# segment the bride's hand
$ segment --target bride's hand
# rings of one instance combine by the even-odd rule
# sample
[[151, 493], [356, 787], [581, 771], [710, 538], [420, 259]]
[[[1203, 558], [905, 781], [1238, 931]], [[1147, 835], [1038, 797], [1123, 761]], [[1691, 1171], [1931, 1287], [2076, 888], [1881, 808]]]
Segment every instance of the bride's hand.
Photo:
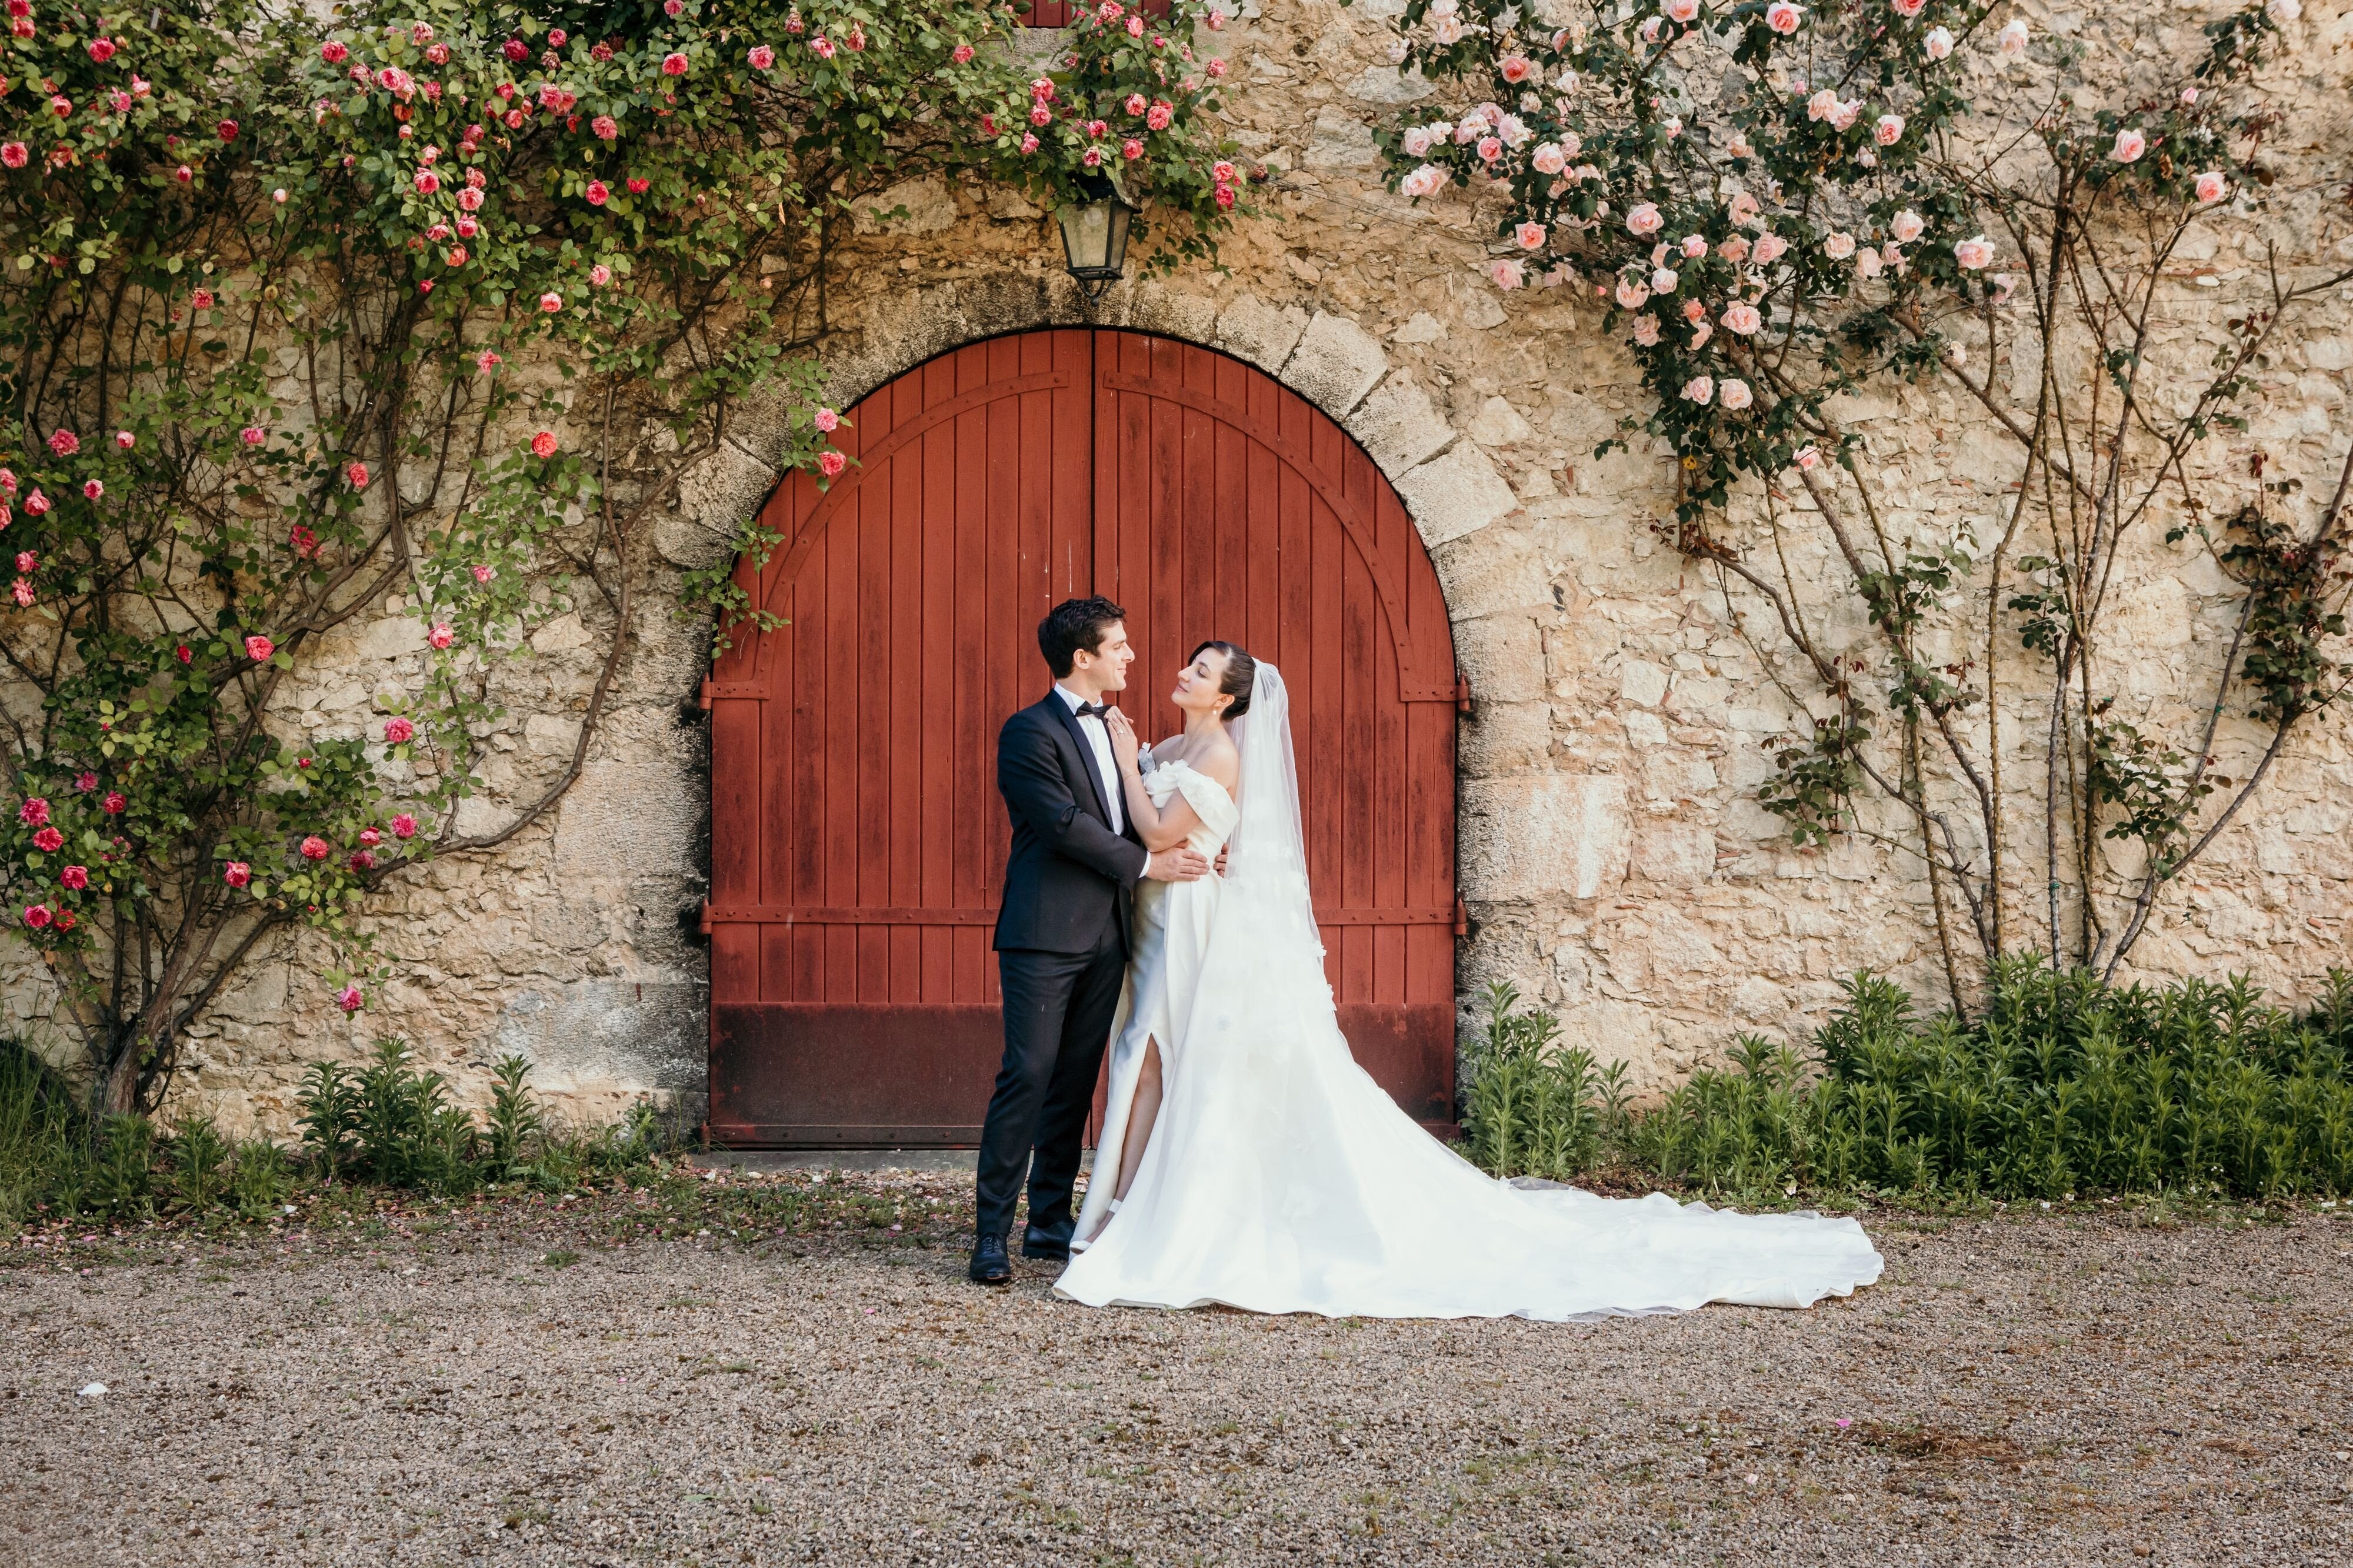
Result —
[[1116, 762], [1123, 770], [1134, 771], [1138, 763], [1139, 742], [1132, 724], [1120, 710], [1113, 706], [1104, 716], [1104, 722]]

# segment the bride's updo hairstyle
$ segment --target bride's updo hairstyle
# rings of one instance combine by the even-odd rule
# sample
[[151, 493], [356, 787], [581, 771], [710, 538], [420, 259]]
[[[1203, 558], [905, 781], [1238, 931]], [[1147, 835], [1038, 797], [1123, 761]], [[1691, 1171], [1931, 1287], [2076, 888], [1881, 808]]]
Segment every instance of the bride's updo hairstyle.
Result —
[[1221, 694], [1233, 698], [1232, 703], [1220, 717], [1229, 721], [1243, 717], [1250, 707], [1255, 677], [1256, 662], [1252, 656], [1236, 644], [1212, 638], [1198, 645], [1188, 658], [1188, 663], [1198, 658], [1203, 651], [1216, 649], [1226, 655], [1227, 662], [1219, 688]]

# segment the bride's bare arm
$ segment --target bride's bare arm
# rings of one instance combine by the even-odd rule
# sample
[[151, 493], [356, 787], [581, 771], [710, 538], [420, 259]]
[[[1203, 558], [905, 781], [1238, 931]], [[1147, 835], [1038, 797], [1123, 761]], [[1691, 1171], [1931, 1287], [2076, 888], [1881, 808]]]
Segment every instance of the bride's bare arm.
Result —
[[1165, 806], [1155, 805], [1142, 782], [1139, 762], [1139, 744], [1131, 722], [1114, 708], [1104, 719], [1119, 770], [1126, 811], [1147, 848], [1155, 851], [1184, 844], [1200, 819], [1180, 793], [1172, 796]]

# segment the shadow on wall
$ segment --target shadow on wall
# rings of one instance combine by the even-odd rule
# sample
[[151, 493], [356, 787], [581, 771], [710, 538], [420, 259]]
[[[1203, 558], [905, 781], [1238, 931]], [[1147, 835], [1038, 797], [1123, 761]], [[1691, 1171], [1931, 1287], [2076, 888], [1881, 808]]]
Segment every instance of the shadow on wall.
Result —
[[649, 1092], [665, 1103], [685, 1102], [699, 1115], [705, 1089], [708, 989], [701, 981], [645, 981], [599, 977], [553, 988], [519, 990], [510, 997], [487, 1049], [491, 1059], [513, 1053], [532, 1061], [531, 1086], [577, 1122], [598, 1123], [610, 1121], [629, 1104]]

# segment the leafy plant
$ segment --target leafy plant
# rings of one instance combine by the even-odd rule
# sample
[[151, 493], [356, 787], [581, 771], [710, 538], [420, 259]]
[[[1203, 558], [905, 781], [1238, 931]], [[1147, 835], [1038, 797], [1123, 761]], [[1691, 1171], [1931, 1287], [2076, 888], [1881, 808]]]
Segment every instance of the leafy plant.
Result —
[[[2353, 973], [2332, 972], [2327, 993], [2302, 1016], [2267, 1006], [2242, 976], [2220, 986], [2194, 979], [2161, 990], [2113, 986], [2090, 971], [2055, 972], [2030, 958], [2000, 965], [1983, 1010], [1967, 1022], [1948, 1012], [1923, 1019], [1902, 987], [1864, 973], [1847, 982], [1843, 1005], [1812, 1035], [1812, 1063], [1787, 1046], [1743, 1036], [1727, 1068], [1704, 1069], [1624, 1125], [1612, 1142], [1641, 1168], [1704, 1190], [1755, 1197], [1799, 1188], [1926, 1196], [2052, 1199], [2077, 1194], [2202, 1192], [2243, 1198], [2353, 1192]], [[1466, 1120], [1466, 1153], [1502, 1174], [1527, 1167], [1518, 1131], [1555, 1115], [1545, 1100], [1564, 1090], [1527, 1073], [1500, 1073]], [[1523, 1042], [1550, 1037], [1550, 1020], [1521, 1013], [1504, 1025], [1504, 1058], [1525, 1056]], [[1506, 988], [1490, 994], [1490, 1039], [1515, 998]]]
[[492, 1099], [483, 1135], [483, 1162], [497, 1181], [520, 1179], [529, 1167], [525, 1152], [545, 1130], [544, 1118], [525, 1085], [530, 1063], [521, 1056], [511, 1055], [501, 1059], [494, 1069]]
[[224, 1191], [229, 1173], [225, 1170], [232, 1152], [211, 1116], [184, 1116], [173, 1124], [169, 1142], [174, 1195], [180, 1204], [190, 1210], [201, 1211], [212, 1208]]

